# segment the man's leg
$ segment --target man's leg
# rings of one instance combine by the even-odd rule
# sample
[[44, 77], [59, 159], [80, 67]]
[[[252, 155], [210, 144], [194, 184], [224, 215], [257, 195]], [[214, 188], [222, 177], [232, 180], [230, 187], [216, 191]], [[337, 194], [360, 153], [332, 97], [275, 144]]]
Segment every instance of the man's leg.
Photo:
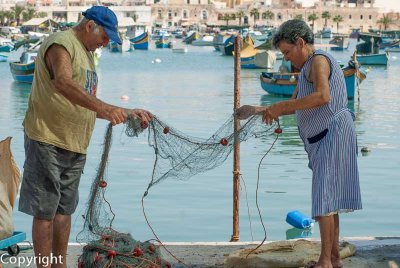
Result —
[[66, 215], [56, 214], [55, 218], [53, 222], [53, 240], [52, 249], [53, 255], [58, 261], [52, 261], [52, 268], [66, 268], [67, 260], [66, 258], [68, 246], [71, 224], [71, 215]]
[[315, 267], [333, 268], [332, 267], [331, 258], [332, 248], [334, 237], [334, 219], [333, 215], [329, 216], [325, 216], [319, 217], [317, 219], [319, 224], [321, 240], [321, 253], [319, 258], [318, 263]]
[[334, 219], [334, 234], [332, 248], [332, 254], [331, 258], [332, 264], [334, 268], [338, 268], [342, 267], [343, 264], [340, 258], [339, 247], [339, 216], [340, 215], [337, 214], [333, 215]]
[[52, 250], [53, 223], [51, 220], [44, 220], [34, 217], [33, 219], [32, 234], [33, 242], [37, 268], [50, 267], [50, 265], [45, 265], [48, 263], [42, 263], [43, 257], [48, 259]]

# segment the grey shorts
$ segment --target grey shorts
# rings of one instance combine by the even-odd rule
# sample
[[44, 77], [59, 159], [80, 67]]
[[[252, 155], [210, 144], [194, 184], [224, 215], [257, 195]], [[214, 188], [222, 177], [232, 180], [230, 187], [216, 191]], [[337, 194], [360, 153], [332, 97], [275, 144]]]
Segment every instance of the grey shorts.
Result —
[[81, 176], [86, 160], [86, 155], [69, 151], [49, 144], [33, 140], [29, 138], [25, 135], [25, 157], [24, 170], [19, 202], [19, 211], [26, 213], [40, 219], [49, 220], [54, 219], [55, 214], [70, 215], [74, 212], [77, 206], [79, 198], [78, 188]]

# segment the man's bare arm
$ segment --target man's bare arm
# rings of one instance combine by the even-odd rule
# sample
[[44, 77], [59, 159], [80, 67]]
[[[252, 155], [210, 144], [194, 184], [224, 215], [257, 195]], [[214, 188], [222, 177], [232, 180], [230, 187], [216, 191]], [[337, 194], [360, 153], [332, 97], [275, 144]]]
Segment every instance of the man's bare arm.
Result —
[[122, 108], [110, 105], [89, 94], [72, 79], [72, 67], [70, 55], [64, 47], [60, 45], [54, 44], [48, 49], [45, 57], [48, 70], [52, 78], [57, 91], [71, 102], [96, 112], [97, 117], [109, 120], [113, 125], [125, 122], [127, 118], [127, 109]]

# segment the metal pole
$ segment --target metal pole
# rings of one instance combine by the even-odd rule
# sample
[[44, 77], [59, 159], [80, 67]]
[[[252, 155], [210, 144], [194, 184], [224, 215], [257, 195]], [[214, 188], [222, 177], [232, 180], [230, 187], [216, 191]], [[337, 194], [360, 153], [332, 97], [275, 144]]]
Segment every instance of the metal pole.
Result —
[[[234, 121], [234, 144], [233, 167], [233, 233], [230, 241], [235, 242], [239, 241], [239, 207], [240, 185], [240, 142], [238, 132], [240, 129], [240, 121], [235, 116]], [[242, 39], [239, 35], [235, 37], [234, 58], [234, 111], [240, 107], [240, 54]]]

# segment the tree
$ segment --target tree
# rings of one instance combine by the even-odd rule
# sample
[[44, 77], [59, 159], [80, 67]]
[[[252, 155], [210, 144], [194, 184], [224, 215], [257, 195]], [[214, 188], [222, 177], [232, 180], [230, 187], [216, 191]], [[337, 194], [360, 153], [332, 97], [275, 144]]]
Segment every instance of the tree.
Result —
[[267, 20], [267, 21], [273, 19], [274, 17], [274, 13], [272, 11], [268, 10], [262, 13], [262, 19]]
[[27, 9], [23, 11], [22, 15], [23, 19], [23, 21], [27, 21], [37, 16], [37, 14], [34, 8], [30, 7], [27, 8]]
[[231, 15], [227, 13], [225, 13], [222, 18], [222, 20], [226, 21], [226, 26], [228, 26], [229, 22], [230, 19], [231, 21]]
[[15, 18], [15, 13], [11, 10], [6, 10], [8, 11], [4, 11], [4, 12], [5, 19], [7, 19], [7, 25], [10, 25], [11, 20]]
[[303, 17], [303, 15], [301, 14], [296, 14], [294, 18], [295, 19], [300, 20], [304, 20]]
[[236, 20], [236, 13], [232, 13], [228, 16], [230, 16], [230, 20], [234, 20], [232, 21]]
[[321, 16], [324, 20], [325, 18], [325, 21], [324, 26], [327, 27], [327, 23], [328, 19], [332, 18], [331, 17], [331, 15], [328, 11], [324, 11]]
[[49, 15], [45, 12], [39, 12], [39, 14], [38, 12], [36, 16], [40, 18], [44, 18], [48, 16]]
[[236, 18], [240, 19], [239, 20], [239, 26], [241, 26], [242, 20], [242, 19], [245, 15], [244, 11], [242, 10], [238, 11], [236, 14]]
[[383, 25], [384, 26], [384, 30], [388, 30], [386, 29], [390, 26], [389, 25], [394, 23], [392, 18], [387, 15], [384, 14], [383, 17], [378, 20], [378, 23]]
[[14, 13], [17, 24], [18, 26], [20, 22], [20, 19], [21, 15], [24, 10], [24, 7], [17, 5], [13, 6], [15, 7], [11, 7], [11, 9]]
[[308, 21], [311, 21], [312, 22], [311, 26], [312, 24], [312, 30], [314, 33], [314, 26], [315, 22], [318, 18], [318, 16], [314, 13], [310, 14], [308, 17]]
[[6, 16], [5, 12], [5, 11], [0, 10], [0, 24], [3, 26], [5, 22], [5, 17], [6, 19], [5, 14]]
[[131, 15], [130, 17], [135, 21], [133, 22], [136, 22], [138, 18], [138, 16], [136, 12], [134, 11]]
[[253, 8], [250, 12], [250, 16], [252, 16], [254, 20], [254, 26], [253, 26], [254, 28], [256, 24], [256, 20], [260, 18], [259, 17], [260, 14], [257, 8]]
[[337, 33], [339, 33], [339, 23], [342, 22], [343, 22], [343, 17], [340, 15], [336, 15], [333, 19], [333, 20], [336, 24], [337, 28]]

